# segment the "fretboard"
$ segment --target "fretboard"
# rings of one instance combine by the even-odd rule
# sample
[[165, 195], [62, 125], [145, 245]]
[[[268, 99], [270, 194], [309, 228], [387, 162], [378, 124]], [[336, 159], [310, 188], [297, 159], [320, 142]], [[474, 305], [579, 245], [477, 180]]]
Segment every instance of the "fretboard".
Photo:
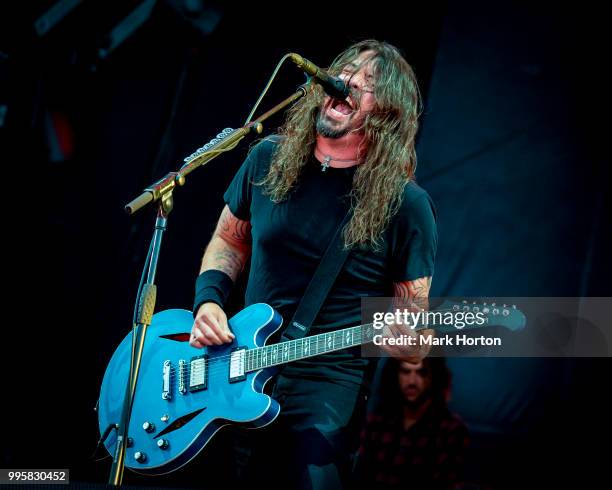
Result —
[[294, 361], [369, 343], [373, 340], [374, 329], [371, 323], [323, 333], [294, 340], [286, 341], [272, 345], [246, 350], [245, 365], [245, 371], [249, 372]]
[[[281, 342], [276, 344], [245, 350], [245, 372], [249, 372], [327, 353], [361, 345], [372, 342], [374, 335], [382, 333], [374, 328], [372, 323], [336, 330], [294, 340]], [[482, 313], [487, 321], [483, 324], [477, 324], [457, 326], [453, 324], [445, 324], [437, 325], [420, 322], [415, 325], [414, 330], [432, 329], [438, 331], [454, 331], [458, 329], [466, 330], [477, 329], [493, 325], [503, 326], [511, 330], [517, 330], [524, 327], [526, 320], [525, 315], [513, 305], [496, 306], [495, 303], [475, 303], [470, 304], [465, 300], [460, 303], [446, 300], [435, 310], [431, 310], [439, 313], [462, 312]]]

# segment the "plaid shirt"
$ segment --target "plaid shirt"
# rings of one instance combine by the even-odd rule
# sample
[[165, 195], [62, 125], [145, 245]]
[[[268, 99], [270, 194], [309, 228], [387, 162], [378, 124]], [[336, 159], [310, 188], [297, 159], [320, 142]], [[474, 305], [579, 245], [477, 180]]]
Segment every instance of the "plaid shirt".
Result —
[[392, 417], [375, 414], [370, 414], [362, 431], [357, 471], [359, 487], [371, 489], [380, 488], [433, 489], [448, 489], [460, 486], [461, 482], [464, 453], [469, 443], [467, 428], [459, 418], [451, 413], [445, 405], [436, 407], [432, 405], [422, 417], [406, 431], [400, 416]]

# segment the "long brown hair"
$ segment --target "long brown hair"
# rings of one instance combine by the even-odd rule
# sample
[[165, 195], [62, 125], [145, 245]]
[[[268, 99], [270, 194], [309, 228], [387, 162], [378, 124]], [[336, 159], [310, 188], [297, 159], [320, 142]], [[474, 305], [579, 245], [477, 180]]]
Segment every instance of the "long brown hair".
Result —
[[[351, 46], [336, 58], [329, 69], [331, 74], [337, 75], [364, 51], [373, 51], [371, 58], [375, 81], [375, 107], [366, 117], [360, 130], [364, 131], [367, 148], [363, 163], [358, 166], [354, 175], [351, 196], [352, 217], [343, 230], [344, 246], [351, 247], [357, 245], [378, 248], [381, 243], [382, 234], [399, 207], [405, 183], [414, 178], [416, 163], [415, 142], [421, 105], [419, 90], [413, 70], [395, 47], [387, 43], [374, 40], [365, 40]], [[311, 84], [308, 93], [289, 110], [284, 124], [278, 131], [282, 137], [273, 157], [268, 173], [260, 183], [274, 202], [280, 202], [286, 199], [298, 180], [301, 171], [312, 155], [316, 141], [316, 123], [320, 107], [325, 95], [319, 86]]]

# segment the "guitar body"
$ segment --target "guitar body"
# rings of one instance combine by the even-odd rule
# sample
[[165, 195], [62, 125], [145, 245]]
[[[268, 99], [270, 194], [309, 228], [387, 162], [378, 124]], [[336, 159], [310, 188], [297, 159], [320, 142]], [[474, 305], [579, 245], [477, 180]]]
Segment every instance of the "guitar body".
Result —
[[[236, 349], [261, 347], [282, 324], [282, 317], [267, 304], [254, 304], [243, 310], [228, 321], [236, 339], [230, 344], [195, 349], [188, 344], [193, 320], [192, 311], [175, 309], [163, 311], [153, 316], [152, 324], [148, 327], [128, 432], [131, 443], [126, 449], [125, 466], [139, 473], [160, 474], [171, 472], [186, 464], [198, 454], [221, 427], [232, 423], [255, 429], [267, 425], [279, 415], [280, 408], [277, 402], [262, 392], [265, 384], [275, 373], [275, 368], [268, 368], [236, 375], [235, 371], [230, 375], [230, 361], [235, 358]], [[132, 337], [130, 333], [121, 343], [113, 355], [104, 377], [99, 400], [99, 428], [103, 433], [108, 426], [119, 422], [128, 378]], [[113, 429], [105, 443], [108, 451], [114, 455], [117, 433]]]
[[[370, 323], [267, 345], [268, 338], [281, 327], [282, 318], [270, 305], [259, 303], [247, 307], [228, 321], [236, 339], [230, 344], [197, 349], [190, 346], [189, 341], [193, 320], [191, 311], [174, 309], [157, 313], [148, 328], [128, 431], [128, 444], [125, 457], [125, 466], [139, 473], [152, 474], [169, 473], [185, 465], [197, 455], [221, 427], [234, 424], [250, 428], [259, 428], [272, 422], [280, 412], [279, 404], [263, 392], [264, 386], [282, 364], [375, 341], [376, 328]], [[128, 379], [132, 337], [129, 333], [114, 353], [103, 379], [98, 410], [100, 432], [105, 435], [109, 427], [119, 423]], [[440, 325], [434, 328], [443, 331], [498, 325], [514, 330], [522, 330], [526, 321], [525, 315], [515, 306], [463, 302], [444, 301], [435, 311], [447, 313], [472, 311], [474, 316], [484, 314], [486, 322], [469, 326]], [[117, 440], [117, 432], [112, 430], [104, 443], [109, 453], [114, 454]], [[430, 324], [420, 324], [417, 329], [432, 328]]]

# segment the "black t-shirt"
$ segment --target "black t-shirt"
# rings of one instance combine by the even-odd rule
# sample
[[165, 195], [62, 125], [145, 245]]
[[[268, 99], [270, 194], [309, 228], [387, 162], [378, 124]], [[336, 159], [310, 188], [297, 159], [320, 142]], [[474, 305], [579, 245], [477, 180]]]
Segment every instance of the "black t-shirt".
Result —
[[[356, 167], [322, 169], [315, 157], [303, 168], [296, 186], [285, 201], [275, 204], [264, 192], [263, 186], [256, 185], [267, 173], [274, 150], [279, 141], [278, 137], [269, 137], [254, 146], [223, 196], [232, 213], [241, 220], [250, 221], [252, 228], [252, 256], [245, 301], [246, 305], [262, 302], [270, 304], [289, 322], [330, 241], [350, 206], [349, 194]], [[360, 324], [362, 296], [392, 296], [392, 283], [433, 275], [437, 238], [434, 204], [428, 194], [413, 181], [405, 186], [401, 207], [384, 233], [382, 245], [377, 252], [363, 246], [353, 250], [347, 260], [308, 335]], [[283, 375], [327, 379], [348, 386], [356, 387], [361, 384], [369, 359], [361, 358], [359, 347], [293, 362], [283, 369]]]

